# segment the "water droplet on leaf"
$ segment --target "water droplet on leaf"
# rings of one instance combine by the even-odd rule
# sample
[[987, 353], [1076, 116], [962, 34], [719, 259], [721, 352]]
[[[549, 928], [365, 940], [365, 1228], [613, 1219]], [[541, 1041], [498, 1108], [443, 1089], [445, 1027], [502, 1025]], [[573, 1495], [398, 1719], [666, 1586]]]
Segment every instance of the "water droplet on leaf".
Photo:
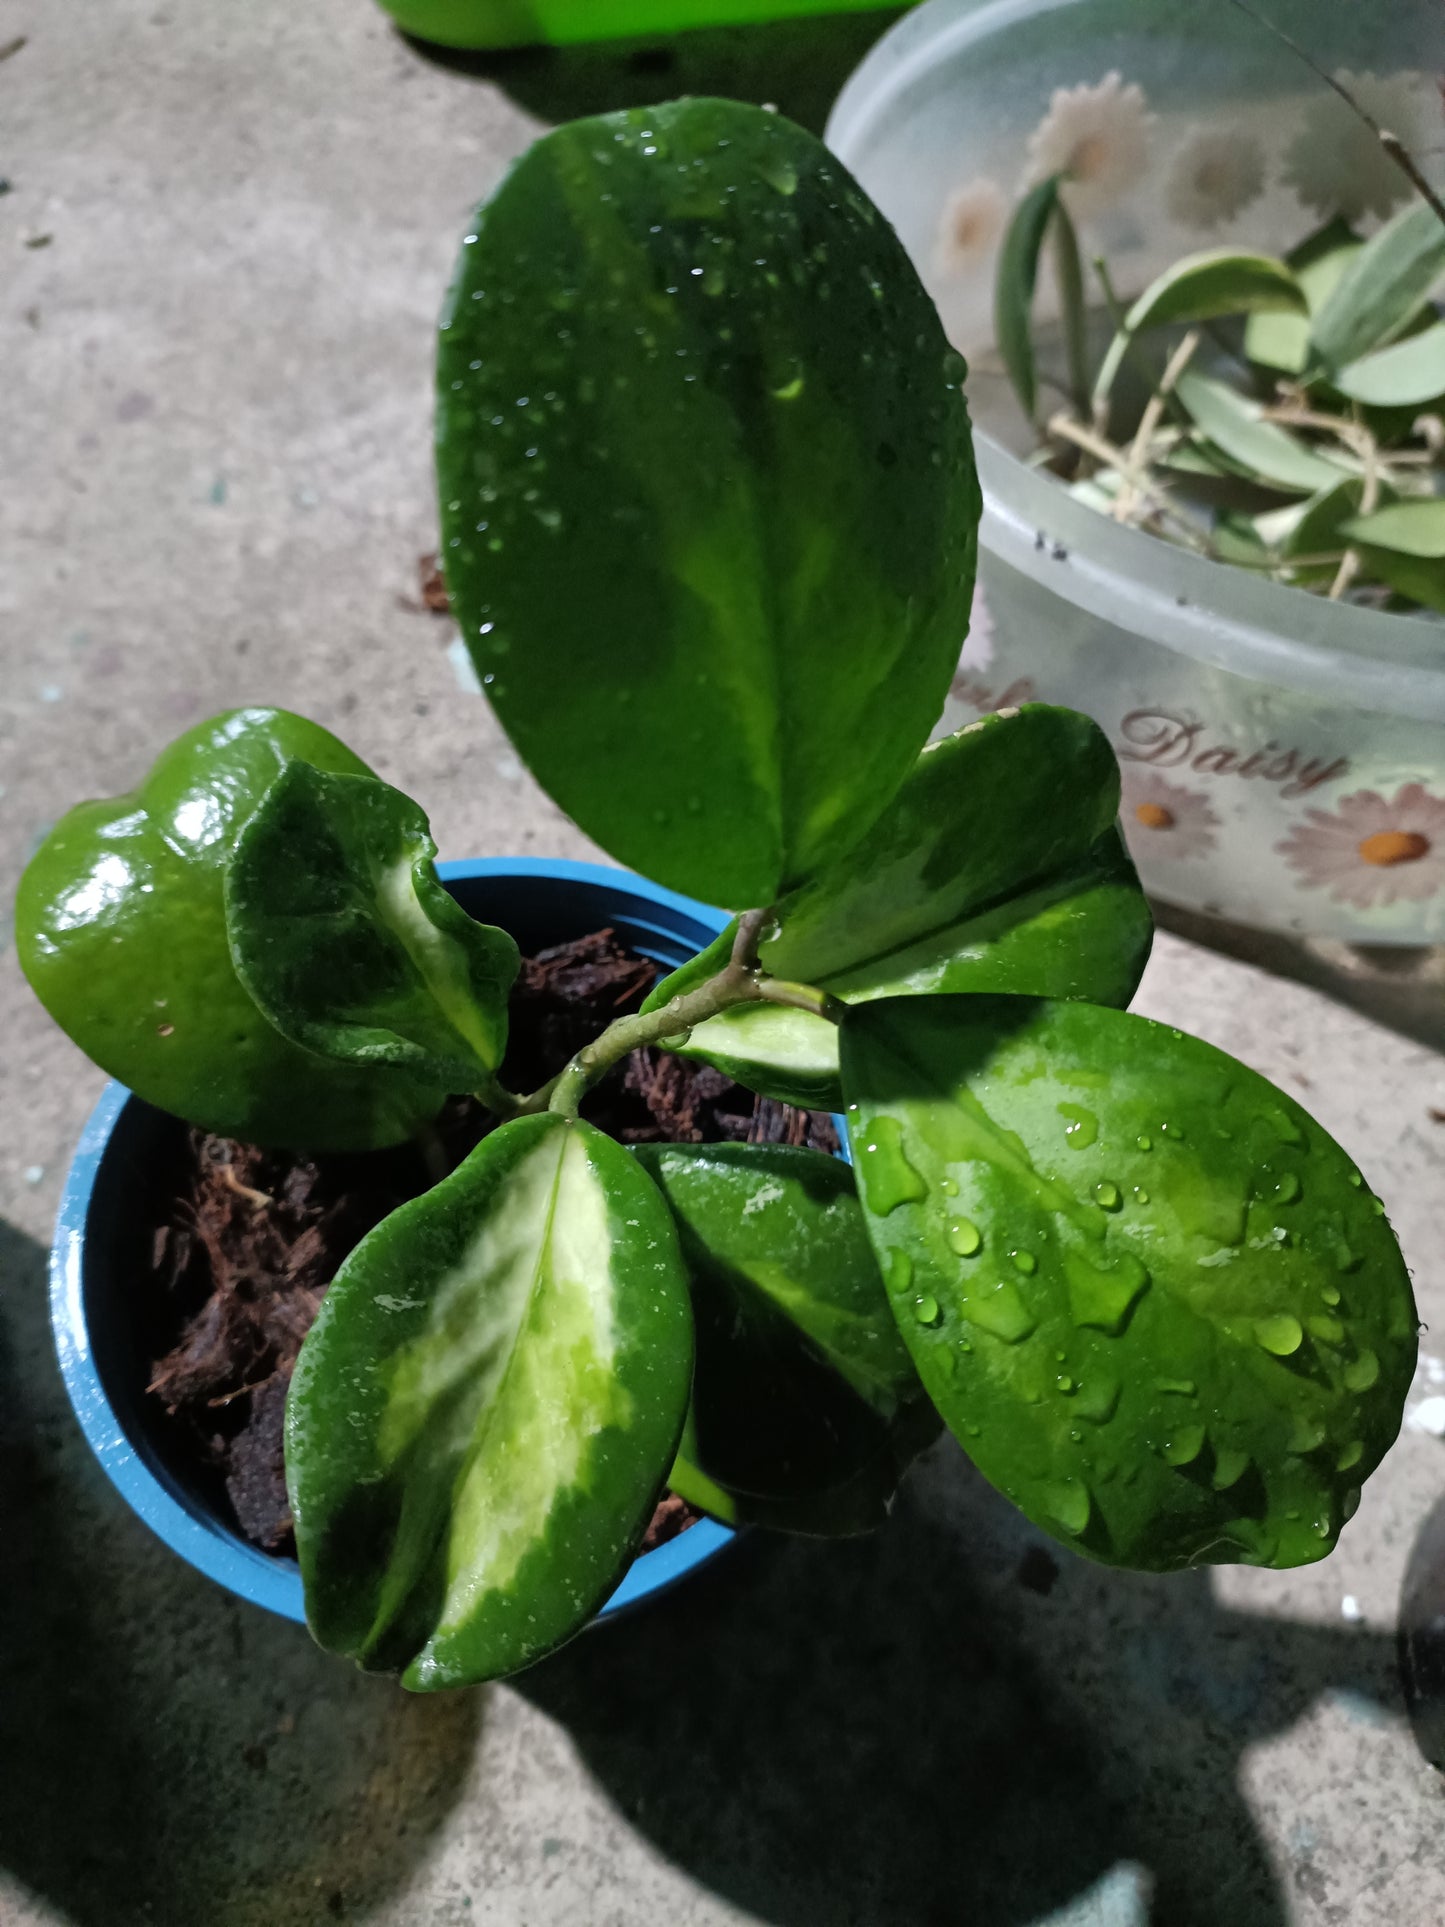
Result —
[[1261, 1347], [1275, 1356], [1288, 1357], [1298, 1350], [1303, 1340], [1303, 1330], [1298, 1320], [1290, 1314], [1279, 1314], [1255, 1322], [1254, 1333], [1256, 1340]]
[[1149, 1285], [1149, 1274], [1142, 1262], [1130, 1253], [1121, 1254], [1109, 1270], [1101, 1270], [1073, 1251], [1066, 1251], [1064, 1258], [1071, 1316], [1076, 1324], [1094, 1327], [1112, 1336], [1121, 1333], [1136, 1302]]
[[903, 1153], [901, 1127], [897, 1120], [885, 1115], [877, 1117], [867, 1135], [859, 1165], [866, 1206], [877, 1216], [885, 1216], [904, 1203], [921, 1201], [927, 1194], [927, 1186]]
[[1347, 1365], [1343, 1374], [1344, 1383], [1352, 1392], [1363, 1392], [1372, 1388], [1379, 1378], [1380, 1368], [1378, 1357], [1372, 1350], [1366, 1349], [1361, 1351], [1358, 1357]]
[[1065, 1138], [1071, 1148], [1078, 1150], [1089, 1148], [1098, 1140], [1098, 1120], [1095, 1114], [1084, 1107], [1062, 1101], [1056, 1106], [1058, 1113], [1066, 1119]]

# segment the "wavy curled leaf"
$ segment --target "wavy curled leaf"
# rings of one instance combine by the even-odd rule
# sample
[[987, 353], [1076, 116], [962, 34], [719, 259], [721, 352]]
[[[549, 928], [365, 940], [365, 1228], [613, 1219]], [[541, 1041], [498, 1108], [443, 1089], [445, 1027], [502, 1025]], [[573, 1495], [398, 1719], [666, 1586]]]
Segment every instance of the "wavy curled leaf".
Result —
[[479, 214], [450, 295], [439, 348], [437, 454], [447, 580], [464, 636], [494, 707], [522, 756], [563, 808], [616, 858], [675, 888], [738, 908], [771, 902], [859, 838], [898, 787], [941, 707], [971, 607], [979, 500], [960, 363], [897, 237], [833, 156], [787, 120], [735, 102], [692, 100], [577, 122], [538, 140]]
[[1312, 342], [1317, 355], [1331, 370], [1345, 368], [1403, 333], [1445, 271], [1445, 225], [1428, 205], [1417, 201], [1401, 211], [1354, 254], [1312, 322]]
[[236, 843], [226, 874], [227, 927], [235, 970], [261, 1010], [281, 1034], [324, 1057], [353, 1063], [401, 1065], [463, 1091], [485, 1085], [506, 1051], [508, 997], [520, 956], [510, 935], [472, 920], [442, 886], [435, 873], [436, 848], [421, 808], [400, 792], [370, 776], [334, 775], [293, 763], [273, 785]]
[[1124, 359], [1139, 334], [1151, 328], [1196, 322], [1243, 313], [1306, 314], [1306, 297], [1292, 270], [1282, 261], [1266, 255], [1230, 249], [1203, 251], [1175, 263], [1144, 292], [1129, 310], [1102, 363], [1093, 394], [1097, 405], [1107, 402]]
[[21, 880], [16, 906], [16, 949], [40, 1000], [94, 1062], [145, 1100], [205, 1130], [257, 1144], [320, 1151], [363, 1151], [399, 1143], [437, 1114], [448, 1095], [445, 1083], [385, 1066], [336, 1063], [299, 1048], [265, 1018], [237, 976], [227, 941], [224, 873], [238, 835], [280, 774], [298, 762], [339, 773], [369, 776], [366, 766], [328, 731], [286, 711], [251, 707], [207, 719], [167, 746], [137, 789], [112, 799], [82, 803], [66, 814], [39, 846]]
[[[1127, 1005], [1147, 961], [1153, 927], [1148, 908], [1114, 823], [1120, 798], [1117, 762], [1099, 727], [1078, 713], [1041, 704], [983, 719], [924, 751], [907, 782], [869, 835], [831, 871], [781, 904], [777, 932], [760, 945], [760, 960], [773, 975], [817, 984], [846, 1002], [946, 991], [1007, 991]], [[807, 1105], [841, 1103], [836, 1026], [803, 1010], [756, 1004], [732, 1011], [695, 1029], [685, 1051], [772, 1097]], [[654, 990], [647, 1007], [657, 1008], [719, 969], [732, 943], [729, 933]]]
[[865, 1532], [882, 1522], [904, 1465], [940, 1428], [895, 1325], [862, 1220], [852, 1170], [838, 1159], [803, 1149], [733, 1144], [706, 1146], [639, 1146], [635, 1154], [659, 1185], [676, 1219], [692, 1284], [697, 1343], [692, 1409], [671, 1483], [674, 1490], [733, 1523], [756, 1523], [819, 1536]]
[[374, 1670], [402, 1671], [405, 1686], [424, 1691], [497, 1677], [525, 1666], [575, 1633], [612, 1591], [640, 1537], [671, 1463], [687, 1406], [693, 1362], [687, 1284], [670, 1215], [656, 1188], [622, 1148], [589, 1125], [542, 1115], [498, 1128], [447, 1181], [386, 1219], [353, 1253], [330, 1288], [300, 1355], [287, 1405], [287, 1473], [310, 1626], [319, 1643]]
[[867, 1005], [847, 1013], [842, 1044], [851, 1138], [867, 1222], [902, 1330], [930, 1395], [979, 1468], [1045, 1530], [1103, 1562], [1160, 1571], [1222, 1560], [1290, 1567], [1324, 1556], [1396, 1432], [1416, 1356], [1416, 1315], [1406, 1268], [1380, 1207], [1338, 1146], [1299, 1107], [1257, 1075], [1206, 1044], [1121, 1012], [1021, 998], [930, 998]]

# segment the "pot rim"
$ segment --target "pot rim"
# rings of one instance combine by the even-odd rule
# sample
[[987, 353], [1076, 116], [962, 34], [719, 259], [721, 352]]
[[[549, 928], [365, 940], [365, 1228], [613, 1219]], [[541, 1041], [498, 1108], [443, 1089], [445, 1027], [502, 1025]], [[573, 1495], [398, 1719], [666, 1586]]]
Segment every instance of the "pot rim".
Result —
[[[53, 1337], [62, 1378], [79, 1426], [111, 1484], [145, 1525], [191, 1566], [232, 1593], [295, 1623], [306, 1623], [301, 1579], [296, 1560], [266, 1552], [247, 1541], [128, 1434], [106, 1389], [106, 1374], [93, 1352], [86, 1306], [86, 1253], [94, 1191], [115, 1131], [128, 1105], [138, 1102], [124, 1085], [109, 1081], [82, 1130], [62, 1190], [50, 1258], [50, 1306]], [[617, 867], [544, 858], [489, 858], [439, 863], [442, 882], [495, 878], [539, 878], [632, 898], [643, 912], [628, 918], [643, 934], [662, 940], [696, 942], [686, 925], [701, 926], [704, 944], [726, 926], [726, 914]], [[728, 1548], [739, 1534], [717, 1521], [704, 1517], [676, 1537], [636, 1558], [591, 1624], [607, 1619], [662, 1591]]]
[[[1445, 662], [1439, 626], [1424, 619], [1334, 603], [1188, 552], [1102, 517], [975, 427], [985, 506], [979, 542], [986, 553], [1106, 622], [1215, 668], [1331, 701], [1421, 720], [1445, 720]], [[960, 0], [927, 0], [886, 32], [850, 77], [829, 116], [824, 139], [853, 171], [881, 128], [893, 123], [909, 90], [930, 70], [1022, 22], [1088, 4], [1091, 0], [991, 0], [960, 13]]]

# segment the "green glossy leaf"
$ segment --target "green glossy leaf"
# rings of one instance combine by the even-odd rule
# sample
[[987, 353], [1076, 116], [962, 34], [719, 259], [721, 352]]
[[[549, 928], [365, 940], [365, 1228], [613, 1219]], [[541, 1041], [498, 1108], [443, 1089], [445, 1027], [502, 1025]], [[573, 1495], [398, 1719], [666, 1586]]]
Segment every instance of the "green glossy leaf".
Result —
[[327, 730], [282, 710], [251, 708], [227, 712], [192, 728], [166, 749], [136, 791], [74, 807], [47, 836], [22, 876], [16, 910], [16, 945], [22, 967], [45, 1007], [95, 1063], [148, 1102], [222, 1136], [315, 1152], [366, 1150], [401, 1142], [440, 1110], [447, 1087], [391, 1067], [332, 1064], [288, 1041], [262, 1014], [236, 975], [226, 939], [224, 873], [238, 835], [279, 775], [299, 765], [366, 778], [367, 767]]
[[1045, 1530], [1103, 1562], [1159, 1571], [1224, 1560], [1289, 1567], [1323, 1557], [1356, 1504], [1360, 1486], [1394, 1439], [1416, 1359], [1416, 1315], [1407, 1271], [1382, 1211], [1340, 1148], [1290, 1099], [1215, 1048], [1126, 1013], [1029, 999], [952, 997], [873, 1004], [848, 1012], [842, 1047], [850, 1133], [869, 1228], [900, 1324], [927, 1390], [979, 1468]]
[[1268, 562], [1268, 549], [1253, 519], [1240, 514], [1224, 514], [1217, 519], [1211, 531], [1213, 546], [1219, 559], [1240, 566], [1259, 568]]
[[1445, 499], [1432, 497], [1399, 501], [1365, 516], [1358, 516], [1344, 522], [1341, 529], [1347, 538], [1377, 549], [1387, 549], [1405, 556], [1435, 560], [1445, 559]]
[[1245, 351], [1249, 359], [1262, 366], [1293, 375], [1304, 374], [1310, 365], [1311, 318], [1319, 312], [1363, 242], [1339, 216], [1311, 236], [1285, 258], [1305, 297], [1308, 313], [1263, 312], [1249, 315], [1245, 332]]
[[1283, 427], [1263, 419], [1259, 405], [1221, 381], [1189, 370], [1176, 382], [1177, 397], [1205, 437], [1264, 485], [1289, 491], [1312, 494], [1334, 486], [1349, 472], [1342, 464], [1328, 461]]
[[1389, 407], [1413, 407], [1437, 400], [1445, 393], [1445, 325], [1436, 324], [1407, 339], [1346, 366], [1334, 377], [1334, 385], [1347, 397], [1366, 405]]
[[695, 100], [576, 122], [536, 142], [479, 215], [448, 300], [438, 359], [438, 464], [447, 580], [463, 633], [493, 704], [521, 754], [561, 806], [614, 856], [672, 887], [738, 908], [771, 902], [859, 838], [902, 781], [943, 702], [970, 610], [980, 503], [960, 363], [896, 235], [822, 144], [780, 117], [734, 102]]
[[[760, 946], [760, 960], [774, 976], [815, 983], [847, 1002], [942, 991], [1013, 991], [1126, 1005], [1149, 956], [1151, 916], [1114, 825], [1120, 795], [1117, 763], [1099, 727], [1074, 711], [1032, 705], [986, 718], [925, 750], [914, 772], [867, 838], [831, 872], [781, 904], [777, 933]], [[792, 1103], [837, 1106], [840, 1101], [836, 1026], [803, 1010], [762, 1004], [736, 1009], [695, 1029], [685, 1053], [708, 1061], [750, 1087]], [[647, 1006], [656, 1009], [720, 969], [732, 942], [729, 932], [654, 990]]]
[[1103, 362], [1095, 386], [1095, 404], [1107, 401], [1128, 350], [1139, 334], [1151, 328], [1203, 321], [1229, 315], [1264, 312], [1306, 313], [1306, 298], [1295, 276], [1286, 263], [1266, 255], [1227, 249], [1204, 251], [1175, 263], [1144, 292], [1129, 310]]
[[462, 1092], [484, 1086], [506, 1050], [508, 996], [520, 962], [517, 946], [508, 934], [473, 921], [443, 888], [435, 873], [436, 846], [421, 808], [400, 792], [370, 776], [329, 774], [295, 763], [279, 777], [238, 839], [226, 875], [227, 924], [234, 967], [259, 1007], [285, 1037], [322, 1056], [351, 1063], [401, 1065]]
[[1408, 603], [1445, 613], [1445, 561], [1414, 556], [1391, 549], [1358, 544], [1368, 575], [1387, 586]]
[[1405, 208], [1355, 254], [1313, 320], [1312, 337], [1317, 356], [1332, 370], [1341, 370], [1400, 335], [1411, 323], [1421, 303], [1445, 273], [1445, 226], [1427, 204], [1416, 202]]
[[[1342, 556], [1348, 544], [1347, 525], [1358, 512], [1364, 489], [1363, 479], [1348, 479], [1312, 498], [1292, 526], [1282, 546], [1283, 559], [1321, 555]], [[1291, 578], [1300, 583], [1330, 582], [1338, 572], [1338, 562], [1291, 568]]]
[[677, 1221], [692, 1288], [697, 1337], [692, 1409], [671, 1486], [729, 1520], [827, 1536], [868, 1531], [883, 1521], [904, 1465], [940, 1429], [892, 1316], [862, 1220], [852, 1172], [842, 1161], [807, 1150], [734, 1144], [707, 1146], [639, 1146], [635, 1154], [660, 1187]]
[[641, 1536], [674, 1455], [690, 1392], [692, 1341], [686, 1279], [670, 1215], [656, 1188], [624, 1149], [587, 1124], [540, 1115], [495, 1130], [448, 1180], [387, 1218], [349, 1257], [326, 1295], [297, 1365], [287, 1405], [287, 1473], [310, 1626], [319, 1643], [374, 1670], [402, 1671], [405, 1686], [422, 1691], [497, 1677], [527, 1665], [575, 1633], [610, 1594]]
[[1055, 176], [1034, 187], [1016, 206], [1001, 247], [995, 285], [995, 340], [1012, 385], [1026, 414], [1032, 419], [1037, 405], [1037, 376], [1033, 340], [1032, 314], [1041, 254], [1059, 203], [1060, 177]]

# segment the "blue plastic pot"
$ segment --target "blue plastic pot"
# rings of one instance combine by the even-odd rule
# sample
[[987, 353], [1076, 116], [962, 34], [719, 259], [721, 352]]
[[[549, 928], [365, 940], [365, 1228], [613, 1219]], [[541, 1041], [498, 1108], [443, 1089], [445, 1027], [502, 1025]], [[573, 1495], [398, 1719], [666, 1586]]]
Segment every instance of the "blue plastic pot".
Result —
[[[219, 1478], [187, 1459], [157, 1400], [145, 1396], [153, 1349], [133, 1310], [136, 1283], [149, 1269], [147, 1203], [155, 1172], [173, 1153], [177, 1123], [111, 1082], [85, 1126], [63, 1191], [51, 1259], [51, 1320], [62, 1374], [79, 1422], [106, 1475], [131, 1508], [175, 1553], [238, 1596], [299, 1623], [305, 1620], [300, 1570], [292, 1559], [266, 1553], [247, 1542], [232, 1525]], [[726, 922], [721, 913], [625, 872], [579, 863], [524, 859], [497, 859], [439, 865], [446, 886], [469, 913], [510, 930], [525, 953], [611, 926], [627, 946], [672, 968], [712, 940]], [[719, 1554], [735, 1536], [727, 1527], [704, 1519], [678, 1537], [637, 1559], [598, 1617], [610, 1616], [664, 1589]]]

